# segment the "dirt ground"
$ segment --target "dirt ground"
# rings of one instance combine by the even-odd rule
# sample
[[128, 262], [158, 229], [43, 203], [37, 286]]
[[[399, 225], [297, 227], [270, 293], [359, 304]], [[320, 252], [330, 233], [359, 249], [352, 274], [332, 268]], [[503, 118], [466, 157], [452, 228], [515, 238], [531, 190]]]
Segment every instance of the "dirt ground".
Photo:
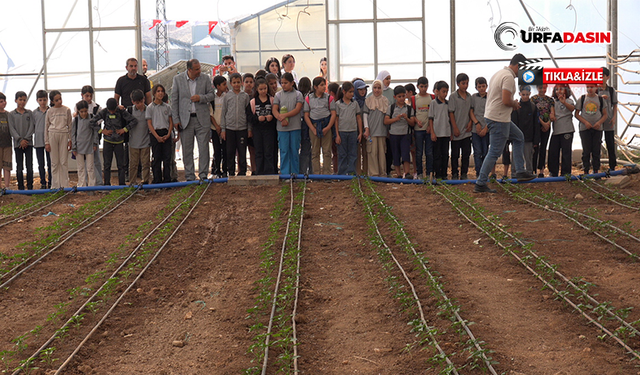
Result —
[[[70, 374], [237, 374], [254, 365], [247, 350], [253, 341], [248, 311], [256, 302], [262, 248], [269, 236], [270, 216], [281, 186], [242, 187], [213, 184], [192, 214], [151, 267], [85, 345], [63, 373]], [[640, 374], [637, 364], [612, 339], [599, 340], [601, 333], [551, 294], [518, 263], [454, 211], [448, 203], [425, 186], [373, 184], [404, 226], [417, 250], [429, 257], [429, 266], [441, 276], [447, 294], [461, 306], [461, 317], [474, 323], [470, 329], [492, 352], [498, 374]], [[298, 314], [299, 366], [303, 374], [438, 374], [427, 361], [432, 355], [431, 349], [404, 350], [417, 340], [407, 323], [412, 319], [388, 291], [387, 276], [370, 241], [365, 213], [349, 182], [309, 182], [302, 236], [301, 286]], [[125, 240], [144, 222], [153, 221], [177, 190], [136, 193], [128, 202], [71, 240], [0, 292], [0, 351], [15, 348], [11, 340], [42, 324], [40, 336], [28, 338], [28, 353], [42, 344], [57, 328], [46, 319], [60, 302], [69, 303], [66, 319], [80, 302], [69, 298], [68, 290], [83, 284], [87, 276], [105, 268], [105, 260], [117, 248], [133, 249], [134, 244]], [[597, 285], [593, 290], [599, 300], [612, 302], [616, 308], [633, 307], [628, 322], [640, 319], [640, 289], [638, 285], [638, 263], [561, 216], [515, 201], [500, 189], [498, 194], [474, 195], [475, 204], [500, 217], [508, 230], [519, 234], [568, 277], [581, 277]], [[640, 229], [639, 212], [611, 204], [574, 183], [523, 184], [526, 190], [552, 192], [576, 203], [575, 208], [635, 230]], [[9, 255], [39, 227], [46, 226], [58, 218], [41, 213], [1, 228], [0, 253]], [[430, 324], [444, 326], [422, 277], [412, 269], [410, 258], [398, 255], [416, 284]], [[82, 328], [71, 328], [68, 340], [55, 342], [57, 365], [68, 356], [98, 318], [87, 314]], [[69, 195], [46, 210], [57, 214], [68, 213], [107, 194], [75, 194]], [[457, 338], [448, 333], [440, 338], [447, 352], [460, 350]], [[0, 197], [0, 205], [27, 203], [31, 197], [12, 195]], [[639, 184], [623, 190], [626, 195], [640, 196]], [[381, 228], [392, 249], [396, 246], [387, 226]], [[636, 337], [628, 342], [636, 351], [640, 346]], [[454, 188], [471, 193], [472, 184]]]

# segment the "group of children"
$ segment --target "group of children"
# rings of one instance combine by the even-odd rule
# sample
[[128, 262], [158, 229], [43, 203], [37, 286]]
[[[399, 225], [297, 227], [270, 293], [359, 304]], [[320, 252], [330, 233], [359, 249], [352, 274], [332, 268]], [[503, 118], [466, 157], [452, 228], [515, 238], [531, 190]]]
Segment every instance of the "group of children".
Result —
[[[225, 123], [244, 132], [240, 136], [254, 139], [256, 169], [253, 173], [266, 174], [277, 172], [276, 149], [280, 149], [280, 173], [361, 174], [390, 177], [393, 165], [398, 178], [467, 179], [472, 151], [477, 176], [488, 151], [491, 136], [484, 117], [488, 86], [486, 78], [475, 78], [476, 94], [468, 93], [469, 77], [463, 73], [456, 75], [457, 89], [449, 95], [449, 85], [443, 81], [435, 82], [432, 95], [429, 91], [429, 83], [427, 77], [420, 77], [415, 85], [390, 87], [390, 74], [383, 70], [373, 83], [371, 94], [362, 79], [329, 84], [322, 75], [311, 80], [302, 77], [297, 86], [291, 73], [284, 73], [278, 82], [276, 75], [258, 71], [257, 75], [237, 73], [230, 78], [234, 96], [243, 96], [242, 102], [229, 99], [213, 107], [214, 114], [220, 111], [226, 116]], [[547, 165], [547, 147], [549, 176], [571, 174], [571, 153], [574, 129], [573, 122], [574, 113], [580, 124], [580, 135], [583, 147], [583, 169], [585, 173], [600, 171], [600, 145], [604, 129], [605, 139], [613, 137], [613, 114], [616, 103], [615, 92], [606, 83], [609, 77], [605, 67], [605, 83], [601, 86], [587, 86], [588, 93], [575, 103], [567, 85], [555, 85], [552, 96], [546, 95], [547, 85], [537, 86], [537, 95], [531, 96], [531, 86], [520, 87], [520, 109], [512, 112], [512, 120], [525, 135], [525, 170], [543, 177]], [[240, 174], [246, 174], [246, 148], [226, 146], [227, 171], [233, 171], [237, 155]], [[511, 157], [508, 144], [503, 153], [504, 175], [508, 177]], [[223, 76], [213, 80], [220, 97], [225, 95], [226, 83]], [[610, 156], [609, 169], [616, 169], [614, 150]], [[615, 145], [607, 140], [607, 149], [615, 150]], [[238, 105], [246, 105], [246, 114], [238, 109]]]
[[[93, 101], [94, 89], [86, 85], [82, 89], [82, 100], [76, 103], [74, 111], [62, 104], [62, 93], [56, 90], [49, 92], [40, 89], [36, 94], [39, 107], [33, 111], [26, 109], [27, 95], [21, 91], [15, 94], [17, 107], [13, 112], [6, 112], [6, 96], [0, 92], [0, 153], [5, 187], [9, 187], [12, 164], [11, 149], [13, 145], [16, 157], [16, 170], [18, 189], [25, 190], [24, 166], [27, 170], [26, 189], [33, 189], [33, 149], [35, 148], [38, 164], [41, 189], [57, 189], [69, 186], [68, 169], [69, 150], [77, 164], [78, 186], [111, 185], [111, 168], [114, 156], [118, 170], [118, 184], [125, 185], [125, 155], [124, 140], [127, 132], [129, 136], [130, 184], [135, 185], [140, 177], [142, 183], [151, 183], [150, 166], [153, 172], [153, 183], [170, 182], [178, 179], [172, 159], [174, 155], [171, 110], [167, 103], [167, 96], [163, 85], [156, 85], [153, 89], [154, 100], [149, 106], [145, 105], [145, 94], [140, 90], [134, 90], [131, 94], [133, 106], [126, 108], [119, 106], [114, 98], [108, 99], [104, 110]], [[101, 136], [103, 140], [102, 163], [100, 159], [99, 146]], [[154, 154], [151, 163], [151, 150]]]
[[[447, 180], [451, 161], [451, 179], [467, 179], [472, 149], [477, 176], [490, 144], [490, 134], [484, 116], [488, 88], [486, 78], [475, 78], [476, 94], [468, 93], [469, 77], [463, 72], [456, 77], [457, 90], [449, 95], [449, 85], [444, 81], [436, 82], [430, 95], [428, 78], [420, 77], [415, 85], [390, 87], [391, 75], [383, 70], [373, 83], [371, 94], [363, 79], [327, 84], [325, 77], [301, 78], [297, 85], [291, 71], [278, 75], [261, 71], [257, 75], [233, 73], [226, 77], [217, 74], [213, 80], [217, 95], [211, 105], [211, 139], [215, 149], [210, 175], [220, 177], [237, 175], [245, 175], [247, 171], [247, 148], [251, 155], [252, 174], [357, 174], [389, 177], [393, 165], [397, 177], [408, 179], [428, 177]], [[72, 151], [78, 165], [78, 186], [109, 185], [114, 154], [118, 170], [118, 184], [125, 185], [124, 136], [129, 135], [130, 184], [176, 182], [174, 143], [174, 127], [165, 87], [156, 84], [153, 88], [153, 102], [146, 106], [144, 92], [135, 89], [131, 94], [132, 106], [124, 109], [111, 97], [103, 110], [93, 100], [93, 87], [82, 87], [82, 100], [77, 103], [73, 112], [63, 104], [60, 91], [38, 91], [36, 95], [39, 107], [33, 111], [26, 109], [27, 95], [22, 91], [15, 94], [16, 110], [6, 112], [6, 96], [0, 92], [0, 161], [4, 175], [4, 186], [9, 186], [12, 163], [12, 147], [15, 154], [18, 189], [33, 189], [33, 150], [35, 148], [42, 189], [68, 187], [68, 152]], [[604, 134], [609, 152], [609, 169], [615, 169], [616, 165], [613, 125], [616, 101], [615, 90], [605, 84], [610, 74], [605, 67], [603, 86], [587, 85], [587, 94], [574, 101], [568, 85], [555, 85], [552, 97], [546, 95], [547, 85], [537, 86], [537, 95], [531, 96], [530, 86], [520, 87], [520, 109], [512, 111], [511, 118], [525, 136], [525, 167], [528, 172], [544, 176], [548, 143], [548, 167], [550, 176], [571, 174], [571, 152], [574, 133], [573, 115], [578, 119], [583, 151], [582, 161], [584, 173], [600, 171], [600, 145]], [[504, 175], [508, 176], [510, 157], [508, 144], [503, 153]], [[103, 163], [98, 150], [101, 136], [103, 140]], [[26, 182], [22, 172], [26, 165]]]

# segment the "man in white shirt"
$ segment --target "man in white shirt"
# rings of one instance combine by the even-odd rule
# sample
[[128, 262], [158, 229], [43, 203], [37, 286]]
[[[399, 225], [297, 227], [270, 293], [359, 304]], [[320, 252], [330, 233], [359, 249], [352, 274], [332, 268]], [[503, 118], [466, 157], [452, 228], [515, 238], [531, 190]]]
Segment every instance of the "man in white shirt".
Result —
[[505, 147], [507, 140], [511, 140], [513, 147], [513, 167], [516, 172], [516, 180], [521, 181], [533, 180], [535, 176], [524, 169], [524, 135], [511, 120], [511, 112], [520, 108], [519, 102], [513, 99], [516, 89], [515, 81], [520, 63], [527, 60], [523, 54], [515, 54], [508, 65], [496, 73], [490, 79], [484, 116], [490, 132], [490, 146], [481, 168], [480, 174], [477, 178], [474, 192], [478, 193], [487, 192], [493, 193], [497, 191], [487, 186], [488, 176]]

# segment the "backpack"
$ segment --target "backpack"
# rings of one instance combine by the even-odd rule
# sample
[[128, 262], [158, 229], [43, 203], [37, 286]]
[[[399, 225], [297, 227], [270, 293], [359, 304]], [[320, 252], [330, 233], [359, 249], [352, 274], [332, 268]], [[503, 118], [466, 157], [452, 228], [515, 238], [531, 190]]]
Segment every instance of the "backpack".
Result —
[[[255, 116], [256, 112], [255, 97], [254, 99], [253, 97], [250, 101], [251, 112], [252, 112]], [[269, 96], [271, 106], [272, 104], [273, 106], [273, 96]]]
[[[305, 100], [308, 105], [310, 106], [310, 100], [309, 98], [312, 93], [305, 95]], [[333, 99], [334, 101], [334, 97], [330, 95], [328, 97], [328, 108], [330, 111], [330, 104]]]
[[[599, 110], [602, 116], [603, 107], [604, 105], [603, 100], [601, 96], [597, 95], [599, 100], [599, 104], [600, 104]], [[581, 112], [584, 108], [584, 103], [586, 94], [583, 94], [580, 99], [580, 102]]]
[[[407, 109], [407, 116], [408, 118], [415, 117], [415, 109], [413, 115], [412, 113], [413, 107], [410, 105], [406, 105]], [[396, 104], [394, 103], [390, 105], [390, 114], [393, 115]], [[409, 126], [408, 125], [408, 130], [407, 134], [411, 134], [413, 127]], [[413, 100], [416, 97], [412, 97]]]
[[[607, 121], [605, 122], [609, 123], [613, 118], [615, 114], [613, 110], [613, 108], [614, 104], [612, 103], [613, 97], [615, 93], [615, 89], [611, 86], [607, 86], [607, 93], [605, 93], [609, 96], [609, 100], [604, 104], [606, 104], [607, 112]], [[602, 92], [599, 90], [598, 95], [602, 100], [602, 97], [600, 96]]]

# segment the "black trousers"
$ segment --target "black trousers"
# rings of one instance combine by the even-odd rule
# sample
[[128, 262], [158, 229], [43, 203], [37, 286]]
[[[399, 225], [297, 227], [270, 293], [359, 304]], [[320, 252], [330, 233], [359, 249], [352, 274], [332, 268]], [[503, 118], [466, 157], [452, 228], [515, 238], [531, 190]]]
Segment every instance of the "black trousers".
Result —
[[[162, 183], [166, 183], [171, 182], [172, 152], [174, 152], [174, 145], [171, 137], [164, 142], [160, 143], [153, 135], [150, 135], [150, 140], [153, 158], [152, 160], [153, 184]], [[160, 137], [162, 137], [168, 134], [168, 129], [157, 129], [156, 132]]]
[[591, 166], [594, 172], [599, 171], [600, 167], [601, 149], [601, 145], [603, 132], [602, 130], [588, 129], [580, 132], [581, 141], [583, 149], [582, 158], [584, 173], [589, 173]]
[[462, 153], [462, 159], [460, 165], [460, 174], [465, 175], [468, 173], [469, 163], [471, 153], [472, 143], [470, 137], [464, 139], [455, 141], [451, 141], [451, 162], [452, 176], [458, 176], [458, 170], [459, 164], [458, 159]]
[[274, 161], [276, 157], [276, 151], [274, 147], [274, 139], [277, 139], [277, 133], [275, 130], [275, 126], [263, 126], [259, 125], [253, 127], [253, 141], [256, 153], [256, 173], [259, 175], [266, 175], [275, 174], [274, 165]]
[[433, 145], [434, 165], [434, 171], [436, 179], [447, 179], [448, 172], [449, 150], [450, 137], [438, 137]]
[[[572, 173], [571, 163], [572, 165], [572, 145], [574, 134], [572, 133], [567, 133], [565, 134], [553, 135], [550, 140], [548, 154], [548, 167], [551, 177], [558, 177], [559, 170], [563, 176]], [[560, 156], [561, 158], [561, 164], [560, 161]]]
[[211, 137], [213, 148], [213, 155], [211, 167], [211, 174], [218, 176], [220, 176], [227, 173], [226, 154], [226, 141], [221, 138], [218, 134], [215, 129], [211, 129]]
[[609, 166], [610, 169], [613, 170], [617, 167], [617, 158], [615, 140], [615, 130], [605, 130], [604, 133], [605, 142], [608, 154]]
[[393, 162], [392, 148], [391, 144], [390, 139], [388, 136], [386, 139], [386, 150], [385, 154], [386, 160], [386, 169], [387, 175], [390, 175], [392, 170]]
[[[46, 151], [45, 147], [35, 147], [36, 155], [38, 163], [39, 175], [41, 183], [42, 188], [50, 187], [51, 183], [51, 162], [50, 153]], [[49, 178], [47, 181], [47, 174], [47, 170]], [[44, 164], [46, 159], [46, 165]]]
[[247, 168], [246, 155], [247, 145], [248, 129], [236, 131], [232, 130], [226, 130], [226, 151], [227, 171], [229, 176], [235, 176], [235, 157], [237, 152], [238, 158], [238, 175], [242, 176], [246, 175]]
[[541, 173], [544, 169], [546, 164], [547, 154], [547, 147], [549, 140], [551, 130], [545, 132], [541, 132], [541, 138], [540, 142], [539, 147], [534, 149], [533, 162], [534, 164]]
[[24, 182], [24, 178], [23, 171], [25, 162], [26, 160], [27, 178], [27, 189], [32, 190], [33, 188], [33, 146], [28, 146], [25, 148], [14, 148], [16, 157], [16, 172], [18, 187], [19, 190], [24, 190], [25, 187]]
[[104, 185], [107, 186], [111, 185], [111, 167], [114, 153], [115, 154], [118, 171], [118, 181], [119, 185], [125, 185], [125, 161], [124, 156], [125, 156], [123, 143], [115, 144], [105, 141], [103, 144], [103, 152], [104, 166], [103, 170], [104, 180]]

